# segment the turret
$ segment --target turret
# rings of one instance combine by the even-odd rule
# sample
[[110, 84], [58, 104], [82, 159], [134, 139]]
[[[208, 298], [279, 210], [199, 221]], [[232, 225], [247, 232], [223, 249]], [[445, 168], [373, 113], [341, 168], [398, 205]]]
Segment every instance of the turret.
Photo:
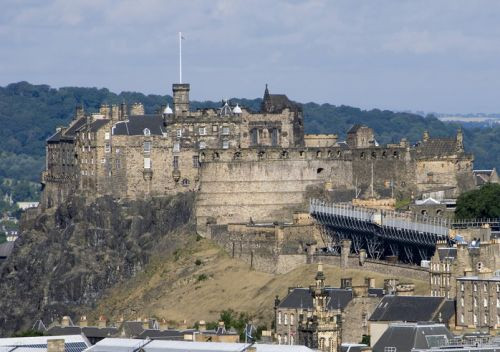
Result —
[[189, 112], [189, 95], [190, 85], [185, 83], [181, 84], [173, 84], [173, 98], [174, 112], [176, 116], [182, 115], [186, 116]]
[[457, 151], [461, 152], [462, 151], [464, 150], [463, 137], [463, 132], [461, 128], [459, 128], [457, 132], [456, 141], [456, 145]]

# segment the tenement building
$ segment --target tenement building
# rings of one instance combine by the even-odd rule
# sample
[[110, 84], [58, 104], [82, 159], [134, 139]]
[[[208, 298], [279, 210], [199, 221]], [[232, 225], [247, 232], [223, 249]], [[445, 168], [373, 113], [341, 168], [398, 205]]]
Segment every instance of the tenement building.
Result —
[[363, 335], [369, 335], [368, 319], [379, 303], [384, 293], [383, 289], [374, 287], [374, 279], [366, 278], [364, 285], [352, 285], [352, 278], [342, 278], [340, 288], [327, 286], [322, 264], [318, 264], [318, 270], [316, 274], [314, 284], [309, 287], [291, 287], [285, 297], [281, 300], [277, 297], [275, 301], [275, 329], [274, 333], [276, 342], [280, 344], [304, 344], [309, 347], [325, 351], [336, 350], [337, 345], [341, 342], [357, 343], [362, 340]]
[[329, 192], [329, 196], [336, 201], [349, 201], [354, 198], [406, 198], [417, 197], [424, 192], [445, 190], [448, 197], [455, 197], [463, 191], [475, 187], [472, 171], [472, 156], [464, 152], [462, 131], [452, 138], [432, 138], [425, 132], [422, 141], [412, 145], [405, 139], [393, 144], [381, 145], [376, 141], [373, 130], [367, 126], [356, 125], [348, 132], [346, 141], [338, 141], [336, 135], [304, 135], [304, 115], [300, 105], [279, 94], [270, 94], [266, 86], [260, 110], [255, 112], [244, 107], [226, 102], [218, 109], [200, 109], [192, 111], [189, 98], [190, 84], [173, 84], [173, 107], [163, 106], [157, 113], [147, 114], [142, 104], [102, 105], [97, 113], [86, 114], [80, 107], [69, 125], [59, 129], [47, 141], [47, 164], [42, 176], [43, 192], [42, 209], [53, 207], [65, 201], [69, 195], [81, 195], [89, 198], [108, 195], [118, 199], [170, 195], [179, 192], [194, 191], [198, 193], [196, 201], [196, 214], [199, 234], [207, 235], [211, 225], [257, 221], [291, 221], [294, 210], [303, 209], [313, 189]]
[[467, 271], [465, 276], [457, 278], [457, 328], [461, 329], [480, 330], [486, 330], [490, 333], [497, 334], [500, 327], [500, 272], [491, 270], [487, 268], [479, 268], [476, 274], [471, 271]]

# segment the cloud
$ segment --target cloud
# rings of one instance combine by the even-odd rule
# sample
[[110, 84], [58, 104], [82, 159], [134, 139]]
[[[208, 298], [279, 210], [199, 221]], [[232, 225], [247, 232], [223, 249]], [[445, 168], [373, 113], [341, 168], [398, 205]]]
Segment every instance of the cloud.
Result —
[[0, 56], [0, 83], [5, 84], [22, 79], [59, 86], [71, 85], [104, 86], [116, 91], [133, 90], [165, 94], [177, 77], [178, 53], [177, 32], [182, 31], [187, 36], [183, 46], [185, 75], [193, 85], [193, 97], [203, 99], [215, 99], [224, 96], [260, 97], [263, 84], [269, 82], [273, 89], [280, 90], [302, 101], [312, 100], [372, 107], [449, 111], [468, 111], [486, 107], [500, 112], [500, 102], [492, 102], [490, 92], [494, 90], [500, 68], [500, 53], [497, 45], [500, 34], [500, 3], [496, 1], [436, 0], [411, 1], [389, 0], [372, 1], [344, 0], [333, 1], [203, 0], [179, 1], [149, 0], [79, 0], [15, 1], [5, 0], [0, 15], [0, 51], [9, 54]]

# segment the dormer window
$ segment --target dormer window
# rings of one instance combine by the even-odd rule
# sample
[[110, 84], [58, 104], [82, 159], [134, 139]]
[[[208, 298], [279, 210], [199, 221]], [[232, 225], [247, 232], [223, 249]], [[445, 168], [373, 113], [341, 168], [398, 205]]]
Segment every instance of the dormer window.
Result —
[[143, 131], [144, 136], [150, 136], [151, 134], [150, 130], [147, 128], [146, 127]]

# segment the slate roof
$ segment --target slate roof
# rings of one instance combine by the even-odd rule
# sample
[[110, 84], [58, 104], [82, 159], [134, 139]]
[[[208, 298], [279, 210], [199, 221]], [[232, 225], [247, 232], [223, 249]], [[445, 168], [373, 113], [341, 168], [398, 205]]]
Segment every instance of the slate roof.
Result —
[[[313, 308], [313, 302], [311, 294], [308, 288], [294, 288], [280, 303], [277, 307], [284, 308], [301, 308], [306, 309]], [[328, 305], [328, 309], [341, 309], [345, 308], [352, 298], [352, 290], [346, 289], [335, 288], [327, 287], [326, 289], [329, 293], [330, 298]]]
[[74, 137], [76, 136], [76, 132], [82, 128], [85, 124], [87, 120], [87, 118], [85, 117], [81, 117], [81, 118], [77, 120], [71, 125], [69, 127], [64, 133], [64, 136], [69, 137]]
[[152, 339], [173, 340], [183, 340], [184, 332], [179, 330], [165, 330], [149, 329], [145, 329], [147, 330], [143, 330], [143, 332], [136, 336], [136, 338], [141, 339]]
[[457, 153], [457, 143], [455, 139], [449, 138], [432, 138], [427, 141], [420, 143], [417, 148], [417, 154], [422, 157], [436, 157], [448, 155], [453, 155]]
[[62, 130], [59, 130], [47, 139], [47, 143], [56, 143], [60, 142], [62, 134]]
[[147, 128], [150, 130], [151, 135], [162, 135], [165, 131], [163, 118], [158, 115], [133, 115], [135, 116], [130, 116], [129, 120], [118, 122], [114, 125], [113, 130], [113, 135], [144, 135], [144, 129]]
[[264, 96], [261, 106], [261, 112], [270, 113], [278, 113], [282, 112], [286, 108], [292, 110], [296, 110], [301, 111], [302, 109], [300, 105], [288, 99], [287, 95], [281, 94], [270, 94], [266, 85]]
[[14, 242], [12, 241], [8, 242], [7, 242], [0, 244], [0, 258], [5, 258], [9, 257], [14, 247]]
[[73, 335], [82, 334], [89, 338], [103, 338], [115, 335], [118, 331], [118, 328], [114, 327], [109, 327], [103, 328], [95, 327], [89, 326], [91, 327], [69, 326], [64, 327], [60, 326], [55, 326], [48, 329], [47, 334], [50, 335]]
[[438, 253], [440, 261], [442, 261], [446, 258], [451, 258], [456, 259], [457, 255], [457, 248], [437, 248]]
[[400, 296], [388, 295], [383, 298], [372, 314], [369, 320], [372, 321], [399, 321], [412, 322], [433, 321], [437, 318], [438, 310], [445, 300], [445, 297], [415, 296]]
[[96, 132], [102, 127], [106, 125], [110, 120], [108, 119], [97, 119], [91, 124], [90, 129], [91, 132]]
[[394, 323], [389, 325], [389, 327], [375, 344], [373, 347], [373, 352], [384, 352], [386, 347], [396, 347], [395, 351], [410, 351], [415, 348], [424, 349], [441, 345], [454, 337], [449, 330], [442, 324], [432, 324], [427, 323], [421, 324], [416, 324]]

